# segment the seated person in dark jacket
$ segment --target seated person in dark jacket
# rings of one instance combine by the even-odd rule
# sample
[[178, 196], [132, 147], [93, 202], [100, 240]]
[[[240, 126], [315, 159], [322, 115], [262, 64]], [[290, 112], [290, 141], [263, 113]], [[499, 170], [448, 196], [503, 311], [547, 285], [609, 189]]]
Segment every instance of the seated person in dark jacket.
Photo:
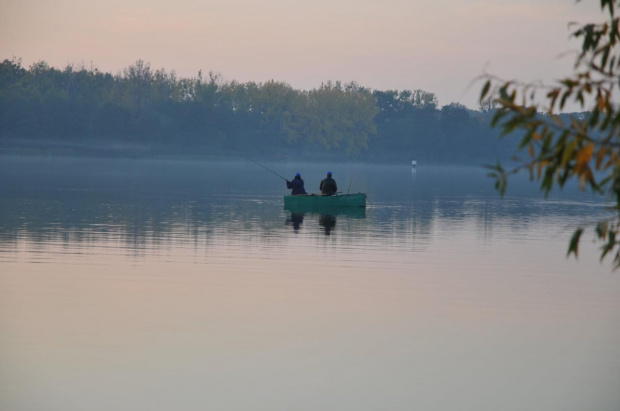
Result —
[[304, 182], [301, 178], [300, 173], [296, 173], [296, 174], [293, 180], [291, 181], [286, 180], [287, 187], [288, 189], [292, 189], [291, 195], [294, 195], [307, 194], [304, 188]]
[[326, 195], [330, 196], [336, 194], [337, 190], [337, 186], [336, 182], [332, 177], [332, 173], [328, 172], [326, 178], [322, 180], [320, 184], [320, 188], [322, 195]]

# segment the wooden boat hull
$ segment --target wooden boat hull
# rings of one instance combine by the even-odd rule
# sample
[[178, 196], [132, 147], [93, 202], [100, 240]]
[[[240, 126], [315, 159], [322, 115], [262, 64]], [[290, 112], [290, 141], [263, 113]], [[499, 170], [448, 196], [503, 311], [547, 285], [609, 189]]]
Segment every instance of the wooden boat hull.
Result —
[[355, 194], [349, 194], [329, 196], [316, 195], [312, 194], [308, 195], [284, 196], [284, 208], [288, 210], [296, 209], [301, 210], [306, 209], [310, 211], [319, 211], [322, 209], [358, 208], [364, 208], [366, 205], [366, 194], [362, 193]]

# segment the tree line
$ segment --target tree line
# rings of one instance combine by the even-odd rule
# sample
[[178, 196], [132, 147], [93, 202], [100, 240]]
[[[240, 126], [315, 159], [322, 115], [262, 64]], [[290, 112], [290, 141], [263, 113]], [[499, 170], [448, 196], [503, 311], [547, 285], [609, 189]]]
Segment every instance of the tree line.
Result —
[[149, 63], [139, 60], [115, 75], [90, 68], [69, 65], [62, 69], [55, 68], [42, 61], [25, 68], [18, 58], [0, 62], [0, 147], [50, 147], [58, 145], [82, 149], [116, 147], [121, 155], [123, 150], [146, 154], [250, 154], [277, 158], [336, 159], [401, 162], [416, 159], [429, 162], [481, 163], [508, 157], [516, 147], [497, 139], [498, 132], [489, 127], [494, 108], [490, 103], [475, 112], [455, 102], [439, 108], [435, 94], [421, 90], [372, 90], [356, 83], [326, 82], [311, 90], [296, 90], [286, 83], [272, 80], [263, 83], [228, 81], [211, 72], [188, 78], [178, 77], [174, 71], [154, 70]]

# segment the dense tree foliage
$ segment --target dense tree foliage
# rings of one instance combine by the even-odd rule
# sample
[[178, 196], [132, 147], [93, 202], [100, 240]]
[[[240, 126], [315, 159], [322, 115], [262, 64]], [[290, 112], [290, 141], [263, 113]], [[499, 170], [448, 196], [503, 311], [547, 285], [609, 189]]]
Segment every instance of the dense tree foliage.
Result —
[[40, 61], [25, 69], [17, 58], [0, 62], [0, 147], [4, 150], [41, 150], [103, 155], [109, 154], [138, 156], [188, 154], [208, 155], [237, 154], [269, 156], [273, 158], [344, 159], [408, 163], [412, 158], [422, 162], [482, 163], [508, 157], [515, 146], [497, 139], [498, 132], [489, 127], [493, 111], [492, 102], [477, 112], [455, 103], [439, 107], [435, 94], [421, 90], [371, 90], [354, 83], [327, 82], [312, 90], [298, 90], [283, 82], [269, 81], [264, 83], [225, 81], [217, 74], [200, 72], [194, 78], [178, 78], [174, 71], [154, 70], [145, 61], [139, 61], [114, 75], [91, 68], [68, 66], [60, 70]]
[[[596, 238], [603, 242], [601, 260], [609, 253], [614, 254], [614, 265], [620, 267], [620, 245], [619, 240], [620, 220], [620, 109], [614, 93], [618, 91], [620, 75], [620, 18], [616, 17], [616, 10], [620, 5], [620, 0], [598, 0], [606, 19], [601, 23], [586, 24], [573, 29], [572, 36], [582, 41], [581, 49], [577, 56], [572, 75], [549, 87], [500, 80], [490, 75], [482, 89], [481, 100], [488, 103], [490, 97], [497, 105], [493, 120], [506, 134], [521, 132], [520, 148], [526, 150], [528, 158], [512, 169], [507, 169], [499, 163], [491, 168], [500, 192], [505, 191], [509, 175], [528, 169], [531, 177], [540, 180], [542, 192], [547, 193], [556, 186], [561, 188], [571, 180], [577, 180], [583, 189], [591, 189], [595, 194], [607, 197], [615, 203], [612, 219], [596, 223], [594, 231]], [[568, 118], [559, 114], [569, 102], [588, 110], [579, 115]], [[582, 226], [575, 231], [569, 245], [568, 254], [574, 253], [577, 257], [579, 241], [584, 230]]]

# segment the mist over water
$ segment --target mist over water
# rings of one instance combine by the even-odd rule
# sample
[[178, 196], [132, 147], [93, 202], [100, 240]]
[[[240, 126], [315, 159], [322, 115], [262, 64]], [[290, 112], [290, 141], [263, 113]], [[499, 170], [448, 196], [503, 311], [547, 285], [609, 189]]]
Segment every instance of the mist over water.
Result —
[[341, 191], [368, 193], [369, 208], [325, 215], [284, 211], [285, 181], [248, 161], [198, 162], [71, 158], [1, 157], [0, 166], [0, 408], [16, 410], [173, 410], [318, 410], [424, 409], [429, 410], [616, 410], [620, 405], [620, 279], [608, 260], [598, 263], [599, 248], [584, 234], [579, 260], [564, 258], [570, 236], [576, 225], [606, 216], [606, 204], [572, 188], [544, 199], [524, 175], [511, 182], [506, 198], [500, 199], [482, 168], [470, 168], [271, 163], [265, 165], [288, 179], [300, 171], [309, 192], [315, 192], [327, 169], [333, 172]]

